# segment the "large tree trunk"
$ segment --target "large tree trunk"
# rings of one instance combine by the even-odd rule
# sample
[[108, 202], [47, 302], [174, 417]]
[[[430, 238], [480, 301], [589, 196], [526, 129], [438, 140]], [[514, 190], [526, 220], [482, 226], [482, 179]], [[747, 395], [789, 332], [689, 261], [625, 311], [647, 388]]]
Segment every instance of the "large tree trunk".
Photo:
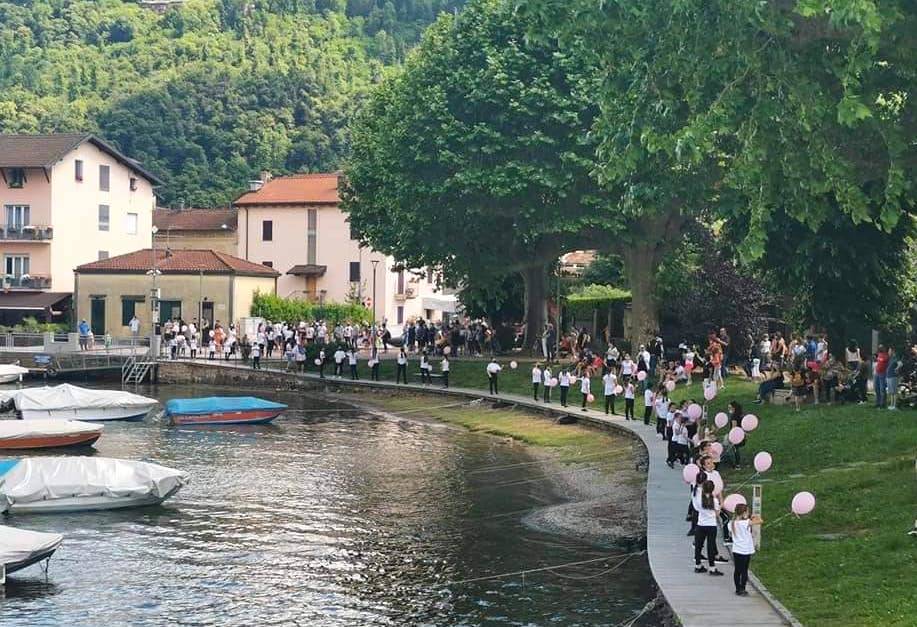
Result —
[[639, 242], [627, 247], [624, 252], [625, 267], [632, 297], [631, 304], [631, 322], [626, 336], [631, 345], [631, 351], [635, 351], [641, 343], [647, 344], [659, 331], [659, 306], [656, 295], [656, 274], [659, 261], [657, 254], [659, 242]]
[[540, 340], [546, 317], [547, 285], [547, 270], [546, 265], [540, 264], [527, 267], [521, 271], [525, 289], [525, 349], [529, 351], [535, 342]]

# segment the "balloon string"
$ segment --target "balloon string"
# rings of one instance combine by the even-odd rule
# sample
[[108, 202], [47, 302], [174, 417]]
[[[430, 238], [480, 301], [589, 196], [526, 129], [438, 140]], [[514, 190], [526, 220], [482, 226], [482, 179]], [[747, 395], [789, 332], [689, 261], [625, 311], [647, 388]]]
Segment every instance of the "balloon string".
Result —
[[762, 528], [766, 528], [776, 526], [777, 524], [793, 514], [792, 512], [785, 514], [777, 519], [764, 525]]
[[760, 473], [756, 472], [752, 475], [745, 481], [735, 488], [733, 489], [736, 490], [736, 491], [740, 489], [756, 478]]

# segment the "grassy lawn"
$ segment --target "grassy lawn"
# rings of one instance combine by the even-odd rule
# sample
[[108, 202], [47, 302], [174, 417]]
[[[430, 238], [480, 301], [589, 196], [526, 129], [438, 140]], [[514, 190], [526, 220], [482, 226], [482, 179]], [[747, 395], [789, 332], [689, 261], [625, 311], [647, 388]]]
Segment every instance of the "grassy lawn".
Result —
[[[773, 454], [774, 466], [757, 481], [762, 484], [765, 525], [761, 549], [751, 566], [769, 588], [806, 625], [917, 625], [917, 538], [906, 535], [917, 517], [917, 415], [912, 411], [891, 412], [867, 406], [806, 406], [798, 413], [790, 406], [752, 405], [756, 386], [733, 377], [710, 407], [710, 415], [725, 408], [733, 398], [761, 419], [759, 428], [750, 435], [742, 452], [744, 469], [723, 472], [728, 485], [737, 486], [752, 477], [751, 460], [759, 450]], [[507, 413], [474, 409], [437, 417], [470, 428], [546, 446], [568, 446], [573, 458], [608, 445], [591, 443], [602, 435], [594, 431], [553, 425], [538, 418], [510, 419]], [[485, 360], [451, 361], [451, 386], [486, 390]], [[502, 358], [501, 392], [530, 395], [530, 362], [521, 363], [515, 371], [505, 366], [510, 359]], [[814, 493], [818, 502], [813, 513], [800, 519], [791, 516], [776, 522], [787, 512], [793, 495], [802, 489]], [[703, 398], [698, 383], [690, 388], [678, 387], [672, 398]], [[381, 365], [381, 379], [394, 380], [395, 363], [387, 361]], [[578, 387], [570, 389], [573, 403], [579, 398]], [[750, 502], [751, 491], [748, 486], [740, 490]], [[408, 372], [417, 372], [417, 361], [413, 360]], [[593, 390], [598, 390], [598, 379], [593, 379]], [[361, 378], [369, 375], [361, 366]]]

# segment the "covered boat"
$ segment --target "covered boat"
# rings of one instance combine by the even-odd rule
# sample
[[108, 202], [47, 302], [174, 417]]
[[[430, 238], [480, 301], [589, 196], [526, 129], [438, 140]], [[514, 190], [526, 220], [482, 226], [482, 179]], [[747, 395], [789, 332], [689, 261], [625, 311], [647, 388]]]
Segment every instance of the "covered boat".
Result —
[[33, 457], [28, 458], [0, 460], [0, 511], [8, 510], [11, 514], [28, 513], [55, 513], [76, 511], [118, 509], [159, 504], [177, 492], [188, 480], [183, 472], [146, 462], [94, 457]]
[[207, 397], [192, 399], [173, 399], [166, 402], [165, 414], [175, 425], [223, 424], [261, 424], [269, 422], [287, 409], [287, 405], [253, 397]]
[[22, 367], [17, 364], [0, 364], [0, 384], [21, 381], [24, 375], [30, 373], [29, 369]]
[[51, 420], [1, 420], [0, 425], [0, 449], [31, 449], [88, 446], [94, 443], [100, 437], [104, 425], [75, 421]]
[[13, 405], [22, 419], [62, 419], [92, 421], [125, 420], [141, 420], [159, 403], [154, 399], [120, 390], [99, 390], [83, 388], [68, 384], [62, 384], [57, 386], [29, 388], [0, 393], [0, 400], [5, 405]]
[[7, 574], [12, 573], [49, 558], [57, 550], [63, 539], [61, 534], [37, 532], [4, 526], [0, 526], [0, 566], [4, 567]]

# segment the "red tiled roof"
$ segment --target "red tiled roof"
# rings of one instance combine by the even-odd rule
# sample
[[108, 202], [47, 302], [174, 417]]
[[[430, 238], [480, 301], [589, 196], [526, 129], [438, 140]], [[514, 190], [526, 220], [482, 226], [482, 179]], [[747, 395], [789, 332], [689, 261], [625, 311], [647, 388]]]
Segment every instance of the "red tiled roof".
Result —
[[237, 227], [237, 211], [233, 209], [222, 208], [216, 209], [190, 209], [176, 210], [157, 208], [153, 214], [153, 224], [162, 231], [168, 230], [173, 231], [220, 231], [224, 230], [222, 225], [226, 224], [228, 231], [235, 231]]
[[[276, 277], [281, 275], [271, 268], [223, 253], [211, 250], [179, 250], [169, 251], [156, 249], [156, 269], [165, 274], [199, 273], [238, 274]], [[152, 269], [152, 249], [143, 249], [137, 251], [81, 265], [75, 269], [77, 273], [145, 273]]]
[[234, 206], [270, 205], [287, 204], [338, 204], [340, 200], [338, 192], [338, 173], [322, 173], [320, 174], [299, 174], [274, 178], [268, 181], [258, 190], [244, 193], [234, 202]]

